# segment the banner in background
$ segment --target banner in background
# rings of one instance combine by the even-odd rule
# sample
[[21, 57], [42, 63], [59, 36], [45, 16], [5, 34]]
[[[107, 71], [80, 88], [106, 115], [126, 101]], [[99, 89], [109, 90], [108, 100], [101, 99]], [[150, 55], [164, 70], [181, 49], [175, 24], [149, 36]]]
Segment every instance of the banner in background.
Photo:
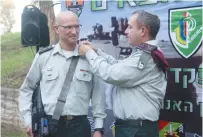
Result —
[[[202, 55], [201, 51], [202, 41], [202, 1], [193, 1], [159, 0], [150, 1], [146, 0], [142, 1], [122, 0], [114, 1], [116, 0], [91, 0], [87, 1], [79, 0], [69, 0], [67, 1], [61, 1], [61, 7], [62, 11], [69, 10], [76, 12], [79, 17], [81, 26], [80, 38], [87, 38], [92, 41], [93, 44], [118, 59], [126, 58], [132, 51], [127, 42], [124, 32], [127, 26], [128, 19], [134, 11], [142, 9], [153, 14], [158, 15], [161, 21], [161, 25], [160, 30], [157, 36], [157, 40], [159, 40], [159, 46], [170, 64], [170, 68], [167, 74], [167, 78], [168, 84], [165, 99], [161, 111], [159, 125], [160, 137], [200, 137], [202, 134], [202, 94]], [[105, 90], [106, 100], [105, 102], [106, 106], [107, 117], [105, 121], [105, 137], [113, 137], [115, 132], [114, 122], [114, 118], [112, 110], [112, 93], [115, 92], [116, 88], [110, 84], [106, 84], [106, 92]], [[91, 103], [90, 106], [89, 122], [93, 125], [93, 120], [91, 112]]]

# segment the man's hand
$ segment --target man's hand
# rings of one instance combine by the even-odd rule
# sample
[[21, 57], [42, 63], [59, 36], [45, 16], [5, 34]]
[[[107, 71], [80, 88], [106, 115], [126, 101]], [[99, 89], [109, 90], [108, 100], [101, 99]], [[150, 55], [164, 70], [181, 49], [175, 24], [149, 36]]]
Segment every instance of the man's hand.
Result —
[[96, 130], [93, 134], [93, 137], [102, 137], [102, 136], [101, 132], [97, 131]]
[[87, 41], [84, 41], [80, 43], [83, 44], [88, 45], [96, 52], [97, 52], [97, 48], [93, 46], [91, 42]]
[[79, 48], [79, 54], [80, 56], [84, 56], [89, 50], [94, 50], [88, 41], [82, 41], [81, 43], [80, 41]]
[[27, 127], [27, 131], [26, 132], [28, 136], [29, 137], [34, 137], [33, 132], [32, 134], [32, 129], [29, 127]]

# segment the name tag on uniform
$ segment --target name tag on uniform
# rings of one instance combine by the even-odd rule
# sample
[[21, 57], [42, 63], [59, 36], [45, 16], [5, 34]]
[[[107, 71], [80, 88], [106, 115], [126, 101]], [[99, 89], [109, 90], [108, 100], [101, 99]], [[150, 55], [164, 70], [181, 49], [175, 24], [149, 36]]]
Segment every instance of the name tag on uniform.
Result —
[[90, 72], [88, 70], [80, 69], [80, 71], [85, 72]]

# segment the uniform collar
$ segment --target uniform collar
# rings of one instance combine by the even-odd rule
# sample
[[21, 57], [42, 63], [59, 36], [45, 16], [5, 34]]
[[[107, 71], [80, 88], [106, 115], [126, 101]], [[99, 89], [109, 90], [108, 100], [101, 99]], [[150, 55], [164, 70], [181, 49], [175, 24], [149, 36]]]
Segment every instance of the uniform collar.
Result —
[[[54, 47], [54, 49], [52, 53], [52, 55], [54, 55], [58, 53], [62, 55], [63, 55], [62, 52], [62, 51], [61, 47], [59, 43], [57, 43]], [[77, 44], [76, 47], [75, 47], [73, 56], [79, 56], [78, 49], [79, 51], [79, 47]]]
[[149, 40], [151, 41], [147, 41], [146, 43], [154, 46], [157, 46], [158, 42], [157, 40]]
[[[145, 43], [155, 46], [157, 46], [158, 42], [157, 40], [150, 40], [146, 42]], [[132, 51], [135, 52], [137, 52], [137, 50], [140, 50], [136, 47], [132, 47]]]

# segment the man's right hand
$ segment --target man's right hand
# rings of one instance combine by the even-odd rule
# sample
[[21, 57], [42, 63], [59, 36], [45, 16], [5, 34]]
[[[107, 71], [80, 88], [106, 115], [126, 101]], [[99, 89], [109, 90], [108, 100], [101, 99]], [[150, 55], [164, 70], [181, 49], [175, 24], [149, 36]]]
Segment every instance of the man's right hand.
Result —
[[34, 137], [33, 133], [32, 132], [32, 128], [28, 127], [26, 132], [28, 136], [29, 137]]
[[82, 41], [81, 44], [89, 45], [95, 52], [97, 52], [97, 48], [90, 43], [92, 42], [90, 42], [86, 40], [87, 41]]

